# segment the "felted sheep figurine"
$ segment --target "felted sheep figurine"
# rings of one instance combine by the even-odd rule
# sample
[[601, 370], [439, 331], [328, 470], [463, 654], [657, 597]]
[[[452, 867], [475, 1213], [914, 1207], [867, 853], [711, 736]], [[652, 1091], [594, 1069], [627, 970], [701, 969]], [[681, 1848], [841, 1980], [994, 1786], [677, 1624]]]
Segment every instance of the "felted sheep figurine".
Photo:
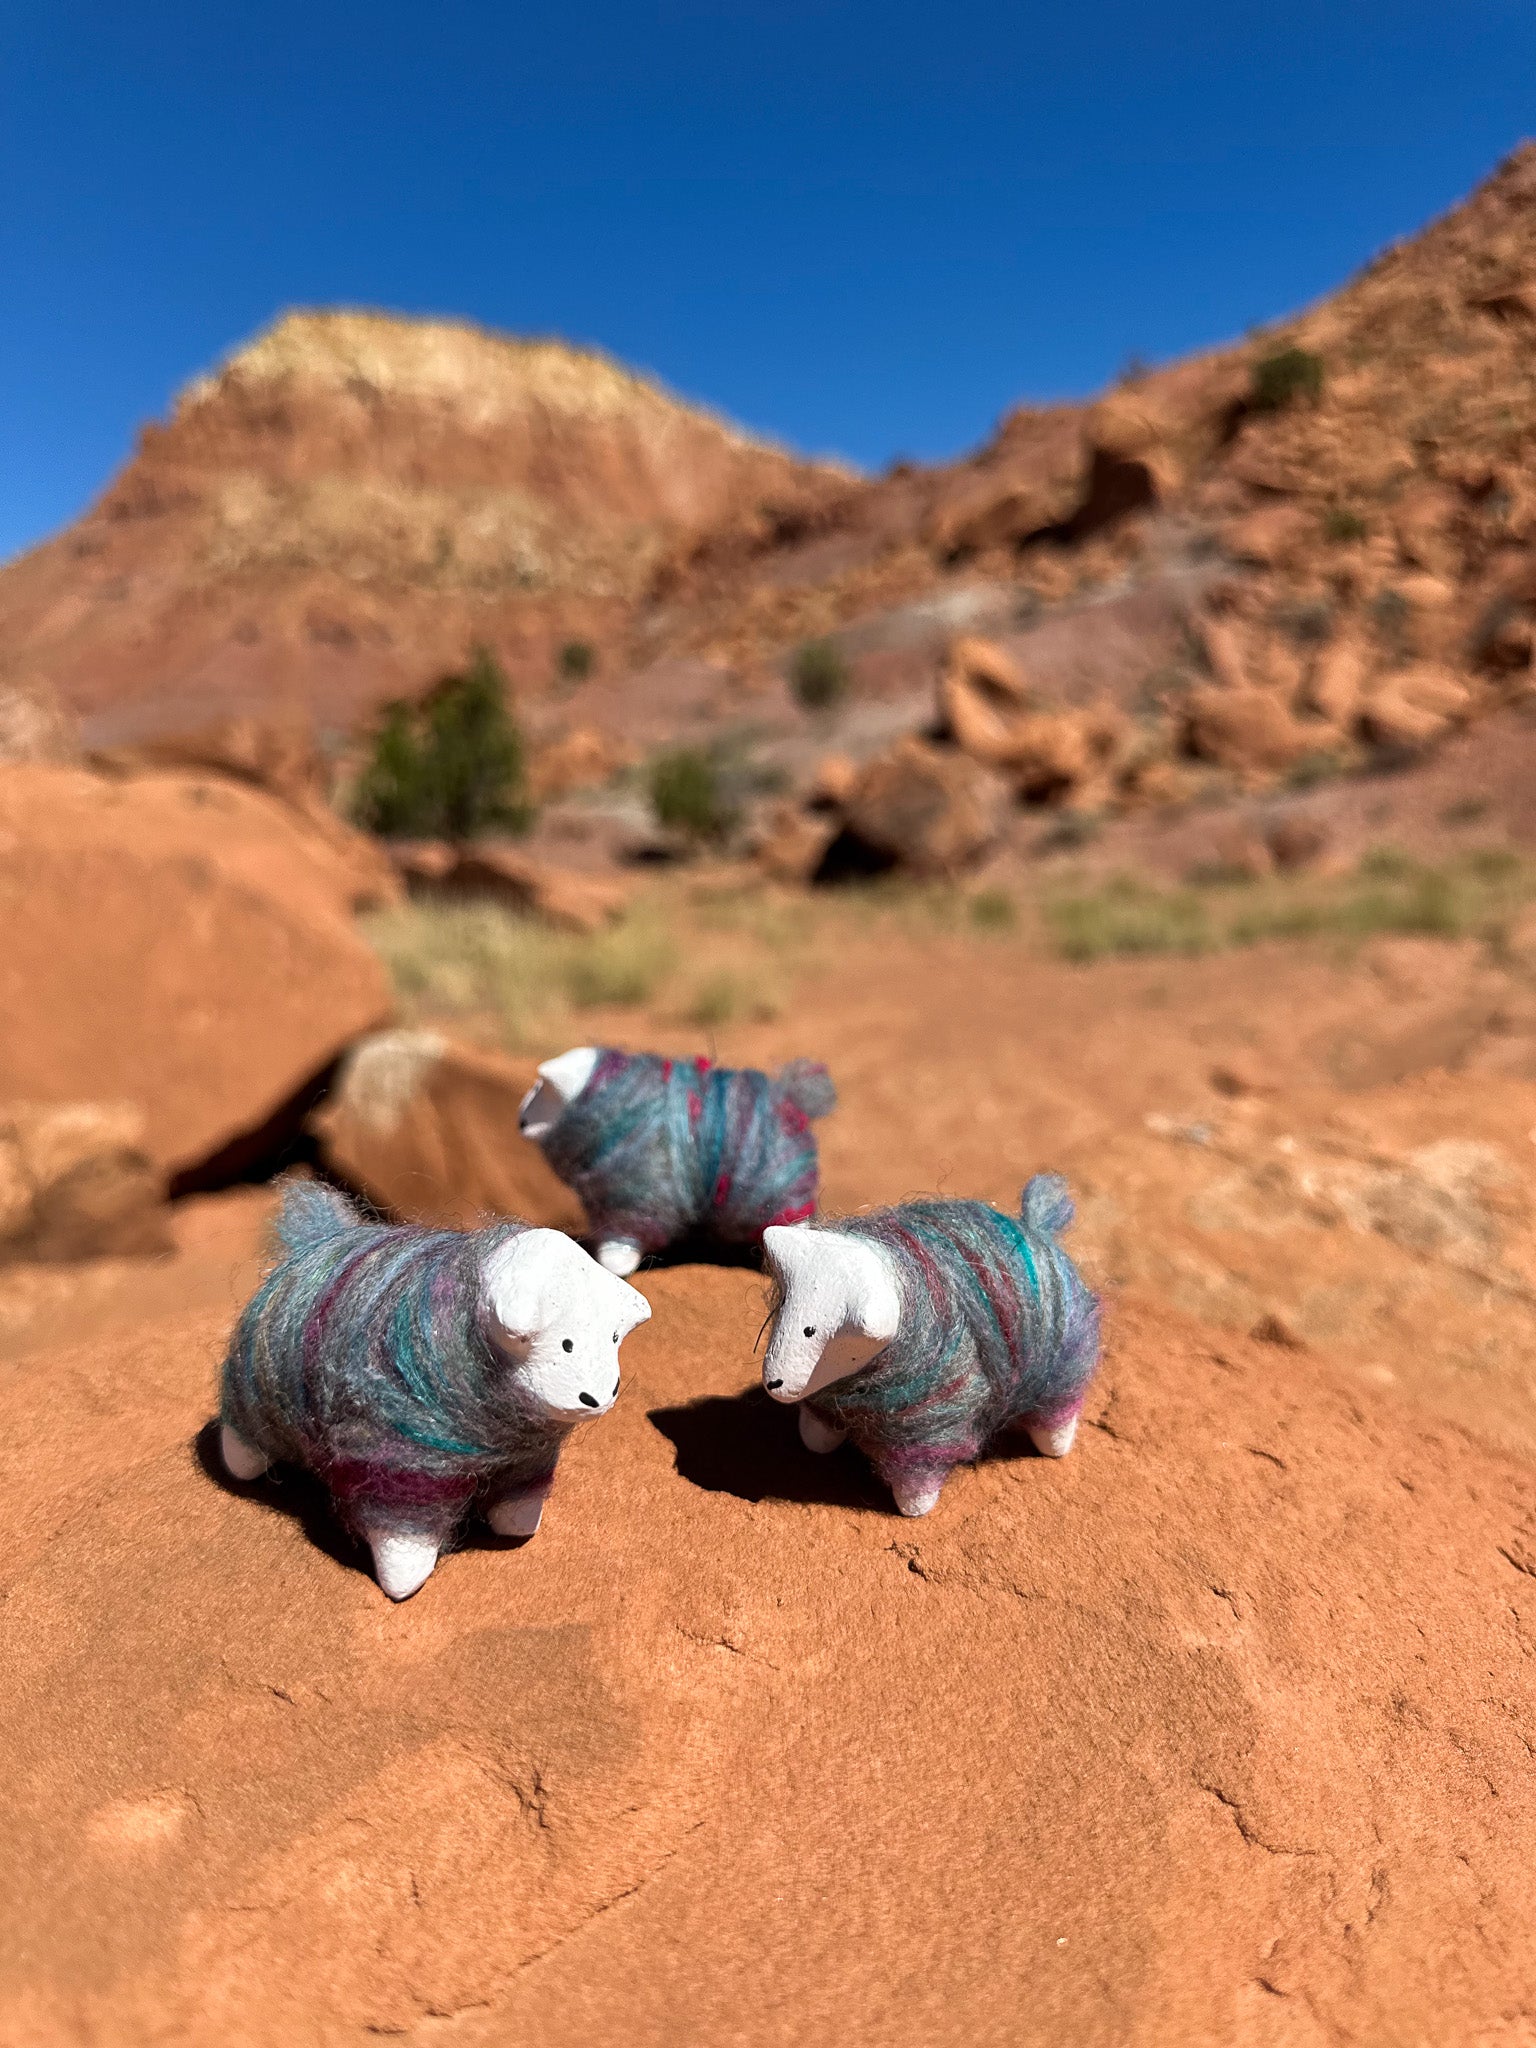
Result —
[[602, 1269], [568, 1236], [508, 1219], [469, 1233], [366, 1222], [344, 1197], [317, 1183], [294, 1181], [285, 1191], [277, 1229], [283, 1253], [239, 1319], [222, 1372], [221, 1447], [225, 1465], [236, 1480], [252, 1481], [276, 1461], [304, 1466], [323, 1480], [342, 1519], [370, 1546], [379, 1586], [395, 1601], [417, 1592], [473, 1504], [481, 1504], [492, 1529], [505, 1536], [534, 1535], [566, 1436], [576, 1424], [611, 1409], [619, 1389], [618, 1350], [624, 1336], [652, 1314], [642, 1294]]
[[1002, 1430], [1022, 1426], [1040, 1452], [1058, 1458], [1070, 1450], [1099, 1349], [1099, 1304], [1056, 1241], [1075, 1213], [1065, 1182], [1052, 1174], [1029, 1180], [1017, 1219], [975, 1200], [920, 1200], [840, 1220], [765, 1231], [764, 1254], [776, 1291], [776, 1322], [763, 1367], [764, 1388], [777, 1402], [798, 1403], [801, 1439], [814, 1452], [831, 1452], [850, 1436], [890, 1486], [903, 1515], [925, 1515], [935, 1506], [952, 1467], [975, 1459]]
[[540, 1146], [554, 1172], [578, 1194], [587, 1211], [597, 1259], [611, 1274], [628, 1275], [643, 1259], [695, 1233], [726, 1245], [756, 1245], [767, 1227], [791, 1225], [812, 1215], [818, 1197], [818, 1153], [810, 1123], [835, 1107], [835, 1091], [825, 1068], [808, 1060], [791, 1061], [773, 1078], [756, 1070], [582, 1046], [545, 1062], [520, 1111], [520, 1129]]

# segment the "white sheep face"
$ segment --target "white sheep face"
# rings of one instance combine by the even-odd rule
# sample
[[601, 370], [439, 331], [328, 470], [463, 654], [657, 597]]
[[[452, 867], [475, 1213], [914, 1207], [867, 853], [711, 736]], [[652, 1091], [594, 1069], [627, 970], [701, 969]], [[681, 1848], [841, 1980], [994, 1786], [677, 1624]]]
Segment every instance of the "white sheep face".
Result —
[[833, 1230], [811, 1230], [801, 1226], [770, 1226], [764, 1233], [764, 1253], [784, 1296], [762, 1369], [764, 1388], [777, 1402], [794, 1403], [860, 1370], [896, 1335], [900, 1317], [900, 1294], [894, 1270], [882, 1250], [865, 1240]]
[[485, 1271], [486, 1298], [500, 1344], [517, 1368], [521, 1383], [551, 1414], [573, 1422], [607, 1412], [617, 1397], [620, 1383], [619, 1348], [625, 1335], [651, 1317], [650, 1305], [639, 1291], [607, 1272], [563, 1232], [540, 1228], [520, 1233], [491, 1256]]
[[536, 1143], [551, 1132], [564, 1110], [588, 1084], [601, 1056], [599, 1048], [579, 1047], [542, 1063], [537, 1069], [540, 1079], [522, 1100], [519, 1112], [519, 1130], [525, 1136]]

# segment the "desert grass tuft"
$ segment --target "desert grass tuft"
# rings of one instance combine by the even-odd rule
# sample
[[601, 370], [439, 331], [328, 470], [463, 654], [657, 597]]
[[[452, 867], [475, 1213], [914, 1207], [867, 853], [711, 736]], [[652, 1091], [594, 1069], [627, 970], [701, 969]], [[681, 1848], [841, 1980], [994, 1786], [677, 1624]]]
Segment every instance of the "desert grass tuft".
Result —
[[1483, 849], [1440, 864], [1424, 863], [1394, 849], [1380, 848], [1364, 857], [1353, 874], [1340, 879], [1290, 878], [1203, 888], [1161, 889], [1124, 876], [1097, 888], [1046, 898], [1043, 910], [1048, 933], [1057, 953], [1076, 962], [1132, 954], [1199, 954], [1277, 939], [1331, 939], [1348, 943], [1388, 933], [1480, 939], [1494, 946], [1501, 944], [1515, 912], [1536, 897], [1536, 867], [1505, 849]]
[[369, 916], [362, 927], [390, 974], [404, 1010], [416, 1017], [479, 1013], [495, 1016], [508, 1043], [519, 1046], [554, 1029], [571, 1012], [603, 1006], [638, 1006], [650, 1002], [667, 984], [678, 962], [675, 941], [655, 906], [641, 905], [621, 922], [591, 935], [560, 932], [496, 905], [411, 903]]

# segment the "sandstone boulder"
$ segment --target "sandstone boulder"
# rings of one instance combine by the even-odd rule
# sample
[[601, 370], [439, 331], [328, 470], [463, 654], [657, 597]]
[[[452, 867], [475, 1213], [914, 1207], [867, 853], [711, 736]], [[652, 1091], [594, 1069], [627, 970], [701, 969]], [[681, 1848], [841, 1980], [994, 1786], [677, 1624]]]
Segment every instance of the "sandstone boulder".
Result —
[[385, 843], [387, 855], [396, 874], [407, 890], [413, 893], [429, 893], [446, 883], [456, 868], [459, 848], [444, 840], [393, 840]]
[[464, 845], [446, 887], [454, 894], [491, 898], [564, 929], [590, 934], [622, 915], [632, 891], [620, 881], [552, 865], [532, 857], [510, 843], [487, 840]]
[[1212, 676], [1219, 685], [1232, 690], [1241, 690], [1254, 684], [1254, 664], [1248, 632], [1239, 622], [1229, 617], [1203, 618], [1195, 629]]
[[348, 854], [271, 796], [228, 781], [170, 774], [117, 780], [70, 768], [34, 765], [0, 769], [0, 1098], [50, 1104], [127, 1099], [143, 1106], [145, 1148], [158, 1167], [176, 1175], [223, 1156], [231, 1172], [261, 1153], [295, 1100], [355, 1037], [387, 1019], [391, 998], [384, 970], [351, 921], [357, 874]]
[[1110, 391], [1088, 410], [1084, 423], [1085, 476], [1083, 501], [1077, 513], [1078, 524], [1085, 529], [1123, 511], [1164, 500], [1178, 488], [1184, 471], [1176, 450], [1178, 425], [1159, 392], [1147, 385], [1127, 384]]
[[254, 785], [301, 807], [326, 798], [330, 781], [329, 766], [318, 745], [313, 721], [300, 712], [288, 717], [235, 715], [198, 725], [181, 726], [131, 744], [102, 750], [96, 757], [108, 766], [174, 768], [223, 774]]
[[929, 516], [924, 531], [925, 541], [944, 560], [1005, 546], [1016, 546], [1068, 519], [1080, 494], [1075, 477], [1018, 477], [985, 473], [943, 494]]
[[1463, 502], [1456, 491], [1444, 484], [1423, 482], [1406, 491], [1394, 507], [1393, 525], [1401, 560], [1433, 575], [1455, 582], [1461, 566], [1453, 531]]
[[414, 896], [486, 899], [568, 930], [590, 934], [624, 913], [632, 891], [620, 880], [553, 865], [530, 854], [513, 841], [489, 839], [456, 845], [440, 841], [392, 841], [387, 850], [396, 874]]
[[1002, 779], [961, 752], [908, 736], [865, 765], [844, 806], [848, 828], [867, 846], [917, 875], [948, 876], [964, 871], [992, 847], [1001, 832], [1007, 793]]
[[1115, 795], [1114, 775], [1128, 755], [1130, 722], [1110, 703], [1077, 710], [1030, 714], [1015, 722], [1003, 764], [1026, 801], [1037, 803], [1069, 802], [1083, 808], [1101, 807]]
[[769, 878], [791, 884], [811, 881], [838, 829], [835, 816], [828, 810], [808, 810], [788, 800], [771, 806], [761, 821], [753, 852], [754, 863]]
[[843, 754], [832, 754], [823, 757], [817, 764], [809, 792], [809, 801], [815, 806], [833, 810], [841, 809], [858, 779], [859, 767], [855, 761]]
[[365, 1037], [345, 1057], [331, 1092], [311, 1120], [326, 1166], [388, 1213], [402, 1219], [470, 1229], [489, 1217], [509, 1215], [578, 1233], [586, 1222], [579, 1201], [550, 1170], [539, 1150], [517, 1128], [520, 1103], [537, 1078], [534, 1061], [518, 1062], [450, 1041], [434, 1031], [396, 1030]]
[[1255, 686], [1236, 689], [1200, 685], [1190, 692], [1183, 707], [1186, 748], [1198, 757], [1245, 774], [1267, 775], [1281, 772], [1318, 747], [1317, 732], [1295, 718], [1279, 697]]
[[1304, 507], [1293, 503], [1281, 502], [1254, 510], [1231, 522], [1223, 529], [1221, 537], [1227, 552], [1239, 560], [1270, 567], [1288, 564], [1304, 553], [1316, 536], [1316, 518]]
[[1426, 746], [1441, 738], [1468, 715], [1473, 701], [1472, 691], [1465, 682], [1448, 669], [1429, 663], [1415, 663], [1379, 678], [1361, 705], [1358, 715], [1362, 736], [1379, 744], [1414, 749]]
[[996, 765], [1008, 758], [1017, 717], [1030, 698], [1029, 687], [1017, 663], [1002, 649], [983, 639], [966, 637], [953, 644], [939, 681], [938, 714], [941, 726], [962, 750], [978, 760]]
[[1365, 648], [1354, 638], [1340, 637], [1320, 653], [1303, 687], [1300, 698], [1301, 708], [1310, 711], [1340, 731], [1349, 729], [1358, 711], [1363, 694], [1369, 665]]
[[134, 1103], [74, 1103], [46, 1105], [15, 1103], [0, 1106], [0, 1260], [60, 1261], [167, 1253], [172, 1249], [164, 1179], [144, 1150], [144, 1115]]

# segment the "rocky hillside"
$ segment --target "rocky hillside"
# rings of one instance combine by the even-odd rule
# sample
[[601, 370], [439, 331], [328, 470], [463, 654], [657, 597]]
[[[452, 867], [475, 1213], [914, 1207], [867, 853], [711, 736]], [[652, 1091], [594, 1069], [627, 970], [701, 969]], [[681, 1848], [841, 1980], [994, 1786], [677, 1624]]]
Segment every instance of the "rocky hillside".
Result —
[[[809, 795], [819, 752], [863, 760], [896, 737], [936, 726], [1038, 808], [1163, 811], [1292, 778], [1311, 783], [1411, 760], [1490, 714], [1517, 726], [1528, 706], [1536, 616], [1536, 146], [1526, 146], [1462, 206], [1312, 309], [1229, 348], [1127, 377], [1092, 403], [1016, 410], [974, 457], [865, 479], [761, 446], [598, 357], [458, 326], [347, 313], [293, 315], [190, 391], [84, 521], [0, 573], [0, 753], [48, 752], [63, 715], [83, 716], [95, 745], [140, 741], [294, 707], [345, 733], [385, 698], [424, 688], [479, 640], [502, 656], [540, 749], [555, 747], [561, 773], [538, 776], [541, 793], [587, 778], [665, 745], [748, 730], [771, 749], [780, 786]], [[806, 720], [785, 683], [800, 644], [830, 635], [851, 684], [835, 715]], [[598, 679], [555, 692], [559, 651], [571, 639], [596, 650]]]
[[1405, 649], [1510, 668], [1527, 663], [1536, 505], [1527, 474], [1536, 421], [1536, 145], [1525, 145], [1463, 206], [1413, 240], [1384, 252], [1338, 295], [1234, 347], [1127, 378], [1091, 405], [1017, 409], [976, 456], [939, 470], [902, 467], [879, 481], [838, 486], [818, 475], [673, 554], [658, 579], [657, 595], [703, 639], [744, 653], [845, 623], [881, 602], [914, 596], [952, 578], [1004, 578], [1047, 607], [1161, 566], [1173, 546], [1217, 551], [1247, 577], [1230, 608], [1303, 645], [1348, 625], [1393, 657]]
[[297, 700], [327, 723], [344, 724], [380, 699], [426, 683], [478, 639], [493, 643], [514, 671], [549, 671], [553, 651], [567, 635], [603, 642], [651, 579], [659, 555], [682, 534], [710, 528], [740, 503], [789, 491], [814, 472], [599, 356], [554, 342], [514, 340], [466, 325], [332, 311], [292, 314], [181, 395], [167, 424], [145, 428], [135, 457], [79, 523], [0, 572], [0, 681], [60, 700], [112, 740]]

